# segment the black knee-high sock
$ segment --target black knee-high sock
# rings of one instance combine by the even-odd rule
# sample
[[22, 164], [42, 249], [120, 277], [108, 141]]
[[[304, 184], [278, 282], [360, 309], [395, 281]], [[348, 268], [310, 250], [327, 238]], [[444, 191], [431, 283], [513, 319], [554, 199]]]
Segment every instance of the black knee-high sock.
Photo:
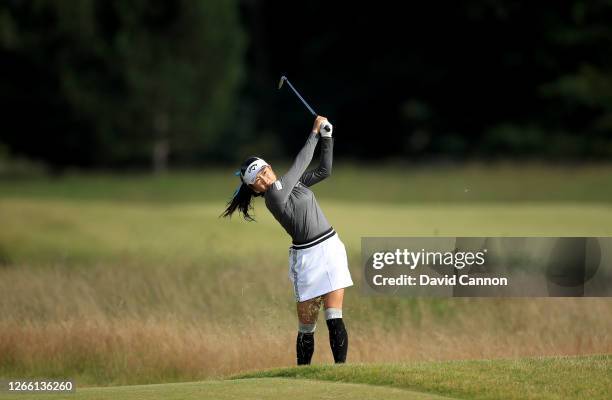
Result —
[[298, 332], [296, 343], [297, 365], [309, 365], [314, 351], [314, 333], [308, 333]]
[[335, 363], [344, 363], [346, 359], [348, 347], [348, 336], [342, 318], [335, 318], [326, 320], [329, 331], [329, 336], [330, 344], [334, 359]]

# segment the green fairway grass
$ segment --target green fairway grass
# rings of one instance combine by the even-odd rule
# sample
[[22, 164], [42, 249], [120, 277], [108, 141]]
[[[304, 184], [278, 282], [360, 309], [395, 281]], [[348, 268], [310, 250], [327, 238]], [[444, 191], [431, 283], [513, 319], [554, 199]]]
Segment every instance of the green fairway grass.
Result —
[[478, 399], [609, 399], [612, 392], [612, 354], [599, 356], [538, 358], [510, 360], [479, 360], [426, 363], [366, 365], [322, 366], [303, 368], [288, 368], [244, 374], [236, 378], [286, 377], [369, 384], [402, 388], [452, 397]]
[[[195, 382], [131, 386], [78, 388], [75, 394], [52, 395], [44, 394], [45, 398], [85, 400], [102, 399], [134, 400], [141, 399], [214, 399], [228, 400], [289, 398], [297, 400], [304, 399], [396, 399], [419, 400], [466, 399], [608, 399], [612, 388], [612, 355], [595, 356], [539, 358], [508, 360], [484, 360], [390, 364], [329, 365], [287, 368], [247, 373], [230, 379]], [[40, 398], [41, 394], [27, 394], [1, 395], [4, 400]]]
[[[296, 400], [321, 399], [337, 399], [342, 400], [367, 399], [442, 400], [446, 397], [386, 387], [372, 386], [368, 385], [297, 379], [273, 378], [259, 378], [255, 379], [212, 381], [166, 384], [78, 389], [76, 394], [43, 394], [45, 399], [104, 400], [110, 399], [123, 400], [193, 400], [198, 399], [233, 400], [259, 399], [274, 400], [281, 398], [288, 398]], [[42, 394], [21, 394], [4, 396], [0, 394], [0, 399], [38, 399]]]
[[[255, 200], [255, 215], [257, 222], [247, 223], [237, 216], [230, 220], [218, 218], [222, 208], [221, 203], [144, 204], [103, 201], [90, 201], [17, 198], [0, 199], [0, 218], [4, 224], [0, 234], [0, 255], [5, 263], [52, 264], [89, 264], [114, 261], [130, 264], [194, 263], [235, 262], [261, 256], [278, 263], [284, 263], [286, 250], [290, 244], [290, 239], [266, 209], [261, 199]], [[345, 243], [350, 254], [355, 257], [359, 254], [361, 236], [612, 236], [612, 205], [569, 203], [483, 203], [475, 205], [461, 204], [402, 204], [382, 205], [375, 203], [352, 203], [320, 199], [326, 215]]]
[[[585, 202], [612, 203], [612, 164], [574, 165], [550, 165], [519, 163], [422, 165], [398, 164], [353, 164], [335, 161], [331, 178], [316, 185], [316, 197], [352, 203], [358, 202], [373, 203], [454, 203], [489, 202]], [[232, 174], [236, 168], [224, 168], [216, 167], [197, 171], [176, 172], [164, 175], [154, 175], [142, 173], [107, 174], [103, 173], [67, 173], [59, 177], [45, 178], [0, 179], [0, 197], [16, 197], [88, 200], [106, 200], [163, 203], [215, 201], [223, 203], [229, 199], [240, 180]], [[279, 177], [287, 170], [288, 164], [272, 164]]]

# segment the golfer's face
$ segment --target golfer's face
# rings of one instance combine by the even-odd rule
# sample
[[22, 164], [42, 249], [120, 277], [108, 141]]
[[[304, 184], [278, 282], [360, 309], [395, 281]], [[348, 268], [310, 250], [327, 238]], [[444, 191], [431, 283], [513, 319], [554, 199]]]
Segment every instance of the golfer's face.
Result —
[[257, 177], [251, 187], [258, 193], [266, 191], [270, 185], [274, 183], [277, 179], [274, 172], [270, 166], [266, 166], [258, 173]]

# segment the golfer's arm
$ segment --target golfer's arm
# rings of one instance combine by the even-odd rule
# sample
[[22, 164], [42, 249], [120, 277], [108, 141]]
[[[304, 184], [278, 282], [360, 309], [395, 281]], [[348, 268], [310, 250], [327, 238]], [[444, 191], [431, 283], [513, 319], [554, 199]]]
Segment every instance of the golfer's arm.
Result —
[[291, 191], [298, 181], [312, 160], [315, 148], [319, 139], [319, 134], [311, 132], [309, 135], [305, 144], [296, 157], [293, 164], [288, 171], [283, 177], [283, 186]]
[[310, 171], [305, 172], [299, 180], [306, 186], [311, 186], [323, 180], [331, 175], [333, 159], [333, 137], [321, 137], [320, 163], [318, 167]]

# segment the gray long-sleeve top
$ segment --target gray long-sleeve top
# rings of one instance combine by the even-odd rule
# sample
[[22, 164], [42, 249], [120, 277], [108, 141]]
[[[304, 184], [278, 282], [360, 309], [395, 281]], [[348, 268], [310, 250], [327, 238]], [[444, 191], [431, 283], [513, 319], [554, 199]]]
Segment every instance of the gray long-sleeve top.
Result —
[[320, 208], [314, 194], [309, 187], [323, 180], [331, 174], [333, 153], [333, 138], [322, 137], [320, 163], [317, 168], [305, 172], [312, 159], [315, 148], [319, 140], [319, 135], [311, 132], [305, 144], [296, 157], [294, 162], [286, 174], [279, 178], [265, 193], [265, 204], [272, 214], [292, 238], [294, 245], [307, 242], [331, 228], [331, 226]]

